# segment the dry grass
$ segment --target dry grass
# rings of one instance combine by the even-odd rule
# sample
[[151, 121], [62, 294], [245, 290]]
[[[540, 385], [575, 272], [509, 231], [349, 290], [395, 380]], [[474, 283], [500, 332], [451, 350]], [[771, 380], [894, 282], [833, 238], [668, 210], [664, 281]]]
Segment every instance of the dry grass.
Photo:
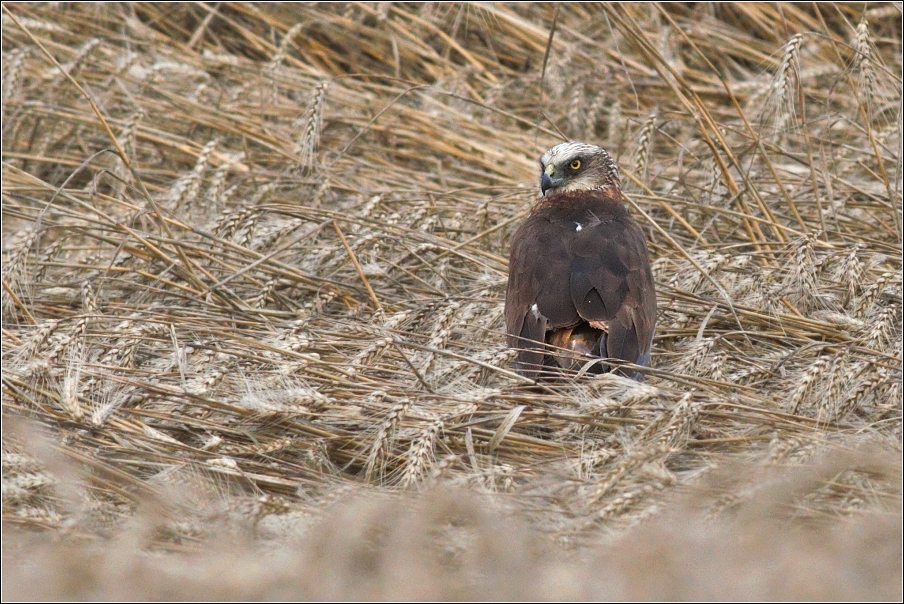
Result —
[[[901, 346], [902, 60], [901, 5], [466, 5], [3, 4], [3, 492], [4, 598], [653, 598], [901, 598]], [[564, 137], [602, 144], [619, 160], [635, 215], [647, 227], [661, 311], [646, 383], [605, 376], [537, 387], [512, 373], [501, 320], [509, 239], [535, 197], [537, 156]]]

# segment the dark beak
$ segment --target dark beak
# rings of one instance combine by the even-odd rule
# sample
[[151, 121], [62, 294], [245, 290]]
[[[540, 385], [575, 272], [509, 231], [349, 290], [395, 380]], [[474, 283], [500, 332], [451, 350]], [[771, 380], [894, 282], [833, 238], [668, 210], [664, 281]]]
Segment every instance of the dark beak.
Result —
[[540, 186], [542, 194], [545, 196], [547, 190], [553, 186], [553, 182], [551, 178], [544, 172], [541, 177]]

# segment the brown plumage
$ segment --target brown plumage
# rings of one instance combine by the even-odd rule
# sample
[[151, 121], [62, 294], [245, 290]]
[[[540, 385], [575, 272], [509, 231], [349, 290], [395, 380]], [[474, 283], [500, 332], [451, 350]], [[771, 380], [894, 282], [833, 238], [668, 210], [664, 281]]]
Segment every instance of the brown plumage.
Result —
[[[604, 149], [581, 143], [564, 143], [550, 149], [541, 159], [541, 197], [513, 238], [505, 312], [509, 346], [520, 349], [514, 366], [522, 374], [535, 379], [568, 370], [575, 371], [594, 358], [616, 358], [644, 366], [649, 363], [656, 313], [655, 290], [643, 231], [629, 214], [623, 202], [616, 164]], [[599, 362], [590, 370], [596, 373], [608, 371], [608, 365]], [[640, 379], [636, 372], [619, 370], [623, 374]]]

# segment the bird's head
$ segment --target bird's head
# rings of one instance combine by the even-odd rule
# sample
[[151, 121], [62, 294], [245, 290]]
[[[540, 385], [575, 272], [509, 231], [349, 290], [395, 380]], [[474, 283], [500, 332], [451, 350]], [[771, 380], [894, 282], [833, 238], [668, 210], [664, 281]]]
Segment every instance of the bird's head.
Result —
[[614, 188], [620, 191], [620, 179], [617, 165], [610, 155], [603, 148], [590, 144], [575, 142], [566, 142], [555, 146], [548, 150], [540, 159], [541, 176], [540, 181], [540, 197], [546, 197], [560, 192]]

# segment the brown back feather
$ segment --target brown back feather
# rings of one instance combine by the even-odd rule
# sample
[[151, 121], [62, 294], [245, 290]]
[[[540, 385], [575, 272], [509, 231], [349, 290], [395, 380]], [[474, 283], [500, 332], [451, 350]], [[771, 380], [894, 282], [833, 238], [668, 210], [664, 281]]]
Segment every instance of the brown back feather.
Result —
[[[506, 296], [505, 313], [509, 346], [523, 349], [516, 360], [516, 368], [532, 378], [541, 366], [550, 365], [547, 346], [553, 333], [592, 321], [608, 325], [602, 356], [644, 365], [648, 364], [656, 315], [655, 290], [643, 231], [629, 215], [616, 189], [563, 193], [541, 198], [514, 236], [510, 258], [508, 290]], [[563, 338], [551, 338], [559, 343]]]

